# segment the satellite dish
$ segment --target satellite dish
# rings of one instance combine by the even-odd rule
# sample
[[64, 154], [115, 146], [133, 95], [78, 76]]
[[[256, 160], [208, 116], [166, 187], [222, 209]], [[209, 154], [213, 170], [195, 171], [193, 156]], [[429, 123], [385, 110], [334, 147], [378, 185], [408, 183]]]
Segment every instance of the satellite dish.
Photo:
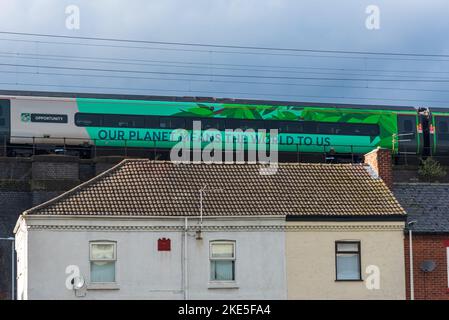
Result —
[[74, 290], [78, 290], [82, 288], [83, 288], [83, 287], [85, 283], [84, 278], [82, 276], [78, 276], [73, 279], [73, 286]]
[[435, 261], [431, 260], [423, 260], [420, 265], [420, 269], [424, 272], [431, 272], [435, 270], [436, 266], [436, 265]]

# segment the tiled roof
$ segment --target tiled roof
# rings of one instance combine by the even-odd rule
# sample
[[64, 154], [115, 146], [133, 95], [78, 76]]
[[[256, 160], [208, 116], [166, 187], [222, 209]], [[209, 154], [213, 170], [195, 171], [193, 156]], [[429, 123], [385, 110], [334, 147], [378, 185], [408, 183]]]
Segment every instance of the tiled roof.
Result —
[[413, 227], [414, 232], [431, 233], [449, 233], [449, 184], [414, 183], [394, 184], [393, 192], [398, 200], [408, 213], [407, 221], [417, 220], [417, 222]]
[[241, 215], [344, 216], [390, 216], [405, 215], [404, 211], [385, 184], [379, 179], [370, 174], [367, 165], [355, 164], [280, 164], [277, 173], [273, 175], [260, 175], [260, 164], [174, 164], [170, 162], [143, 160], [124, 160], [120, 164], [91, 180], [46, 203], [26, 211], [25, 214], [54, 215], [151, 216], [199, 216], [199, 190], [207, 183], [203, 204], [205, 216]]

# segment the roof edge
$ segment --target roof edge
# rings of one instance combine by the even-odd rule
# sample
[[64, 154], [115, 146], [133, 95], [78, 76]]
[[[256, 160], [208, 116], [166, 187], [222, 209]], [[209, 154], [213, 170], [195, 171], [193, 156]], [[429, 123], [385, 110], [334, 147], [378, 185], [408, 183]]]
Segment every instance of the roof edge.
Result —
[[356, 215], [345, 215], [347, 216], [339, 215], [341, 216], [335, 215], [306, 215], [300, 216], [286, 215], [286, 221], [351, 221], [355, 222], [359, 221], [363, 222], [372, 221], [396, 221], [400, 222], [403, 221], [405, 222], [407, 217], [406, 214], [385, 214], [383, 215], [372, 215], [368, 216]]
[[115, 165], [89, 180], [63, 193], [58, 196], [36, 206], [26, 210], [21, 214], [25, 216], [29, 215], [38, 210], [45, 208], [58, 201], [65, 198], [70, 195], [83, 188], [91, 184], [100, 180], [111, 173], [115, 171], [126, 163], [132, 161], [137, 161], [135, 160], [141, 161], [147, 159], [124, 159]]

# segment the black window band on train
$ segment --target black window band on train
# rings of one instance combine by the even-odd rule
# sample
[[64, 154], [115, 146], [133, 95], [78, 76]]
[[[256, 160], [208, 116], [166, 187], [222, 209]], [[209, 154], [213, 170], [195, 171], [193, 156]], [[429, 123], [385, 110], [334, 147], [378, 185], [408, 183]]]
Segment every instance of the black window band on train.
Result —
[[359, 124], [338, 122], [334, 123], [326, 122], [302, 121], [255, 120], [219, 118], [193, 118], [169, 116], [124, 115], [113, 114], [75, 113], [75, 125], [79, 127], [104, 127], [127, 128], [141, 128], [174, 129], [183, 128], [191, 131], [193, 125], [193, 121], [201, 121], [202, 130], [205, 130], [213, 128], [222, 131], [226, 129], [240, 129], [245, 130], [250, 128], [255, 130], [262, 129], [278, 129], [280, 133], [302, 133], [313, 134], [342, 135], [379, 136], [379, 126], [375, 124]]

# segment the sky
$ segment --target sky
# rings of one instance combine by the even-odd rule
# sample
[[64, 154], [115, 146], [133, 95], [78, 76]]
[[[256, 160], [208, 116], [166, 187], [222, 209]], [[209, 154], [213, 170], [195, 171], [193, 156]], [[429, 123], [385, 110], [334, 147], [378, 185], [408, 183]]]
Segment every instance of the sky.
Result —
[[[271, 100], [382, 105], [402, 105], [420, 107], [449, 107], [449, 47], [447, 37], [449, 29], [449, 0], [408, 0], [382, 1], [349, 0], [343, 1], [315, 0], [71, 0], [0, 0], [0, 89], [21, 90], [219, 97]], [[107, 38], [177, 43], [332, 51], [327, 53], [315, 51], [274, 50], [157, 44], [151, 43], [43, 37], [2, 33], [4, 32], [62, 35], [72, 37]], [[73, 5], [79, 8], [79, 28], [67, 28], [67, 19], [72, 17], [65, 9]], [[367, 28], [366, 22], [372, 17], [372, 11], [367, 13], [367, 7], [375, 5], [378, 10], [378, 28]], [[333, 51], [367, 52], [384, 54], [337, 53]], [[388, 55], [384, 53], [399, 53], [403, 55]]]

